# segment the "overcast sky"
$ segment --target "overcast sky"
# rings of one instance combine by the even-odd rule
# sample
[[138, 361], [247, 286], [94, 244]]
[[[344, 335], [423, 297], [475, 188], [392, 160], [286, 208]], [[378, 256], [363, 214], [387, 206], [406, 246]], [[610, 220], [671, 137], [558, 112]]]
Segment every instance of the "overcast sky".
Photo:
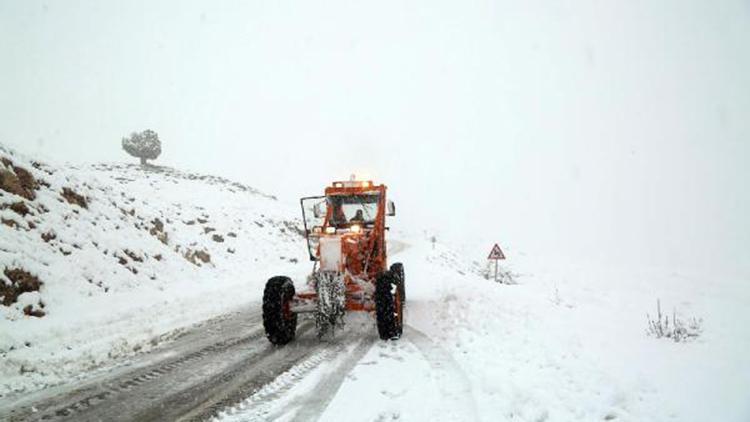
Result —
[[387, 183], [398, 205], [400, 226], [437, 230], [444, 236], [493, 238], [510, 247], [556, 251], [567, 256], [674, 265], [693, 264], [750, 266], [750, 193], [750, 1], [378, 1], [224, 1], [218, 2], [0, 1], [0, 142], [26, 153], [69, 162], [137, 161], [120, 150], [120, 137], [148, 127], [160, 133], [164, 152], [156, 163], [228, 176], [289, 200], [321, 192], [325, 184], [355, 172]]

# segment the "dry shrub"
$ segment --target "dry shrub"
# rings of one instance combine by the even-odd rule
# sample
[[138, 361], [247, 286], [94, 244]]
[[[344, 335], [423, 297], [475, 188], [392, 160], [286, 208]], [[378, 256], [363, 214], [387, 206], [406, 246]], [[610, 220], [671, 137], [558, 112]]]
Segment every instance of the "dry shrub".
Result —
[[18, 195], [27, 199], [31, 200], [35, 199], [35, 195], [33, 191], [25, 189], [16, 174], [8, 170], [0, 169], [0, 189], [13, 194]]
[[30, 200], [35, 199], [35, 190], [39, 190], [39, 184], [30, 172], [24, 168], [15, 165], [11, 160], [3, 156], [1, 160], [5, 167], [4, 169], [0, 169], [0, 189], [23, 197]]
[[647, 320], [648, 324], [647, 333], [657, 338], [667, 338], [677, 342], [682, 342], [692, 340], [698, 337], [702, 332], [702, 319], [690, 318], [686, 322], [676, 317], [676, 310], [673, 310], [671, 322], [668, 316], [662, 315], [659, 298], [657, 301], [657, 315], [656, 319], [652, 319], [647, 313]]
[[[33, 191], [39, 189], [39, 184], [37, 181], [29, 171], [23, 168], [15, 166], [13, 168], [17, 177], [19, 180], [22, 187], [33, 194]], [[34, 199], [32, 198], [26, 198], [29, 199]]]

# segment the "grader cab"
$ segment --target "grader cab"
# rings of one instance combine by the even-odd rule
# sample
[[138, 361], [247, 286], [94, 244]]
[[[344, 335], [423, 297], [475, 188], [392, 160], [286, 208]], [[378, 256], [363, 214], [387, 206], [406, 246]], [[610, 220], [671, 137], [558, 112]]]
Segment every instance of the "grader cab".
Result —
[[307, 282], [308, 290], [297, 293], [290, 277], [276, 276], [268, 280], [264, 290], [263, 307], [263, 319], [267, 337], [274, 344], [286, 344], [295, 338], [298, 314], [313, 313], [320, 337], [342, 323], [346, 311], [362, 311], [375, 313], [380, 339], [398, 339], [402, 334], [405, 293], [403, 264], [399, 263], [387, 266], [386, 216], [395, 216], [395, 205], [386, 199], [386, 185], [375, 185], [370, 181], [358, 181], [353, 178], [349, 181], [335, 182], [325, 189], [324, 196], [302, 198], [301, 203], [309, 256], [314, 265]]

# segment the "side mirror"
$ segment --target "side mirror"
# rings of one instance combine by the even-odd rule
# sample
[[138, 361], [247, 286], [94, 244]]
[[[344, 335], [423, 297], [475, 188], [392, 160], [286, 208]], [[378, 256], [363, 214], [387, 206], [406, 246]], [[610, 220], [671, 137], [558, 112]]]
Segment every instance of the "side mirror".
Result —
[[317, 218], [324, 218], [326, 214], [327, 209], [325, 200], [314, 205], [313, 209], [313, 213], [316, 219]]
[[386, 215], [389, 216], [395, 216], [396, 214], [395, 205], [392, 201], [388, 200], [387, 203], [387, 210]]

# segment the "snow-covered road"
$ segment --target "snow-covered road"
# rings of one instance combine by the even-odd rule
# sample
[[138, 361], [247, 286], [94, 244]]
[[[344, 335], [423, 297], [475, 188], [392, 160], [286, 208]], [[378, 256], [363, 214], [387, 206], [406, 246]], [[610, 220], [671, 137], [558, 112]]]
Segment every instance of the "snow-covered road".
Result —
[[[196, 326], [173, 341], [120, 367], [79, 384], [73, 384], [42, 391], [15, 402], [0, 402], [0, 413], [10, 420], [75, 420], [79, 421], [158, 420], [201, 420], [254, 394], [262, 394], [269, 399], [285, 390], [276, 378], [285, 373], [294, 374], [287, 383], [292, 383], [316, 365], [338, 357], [345, 364], [350, 346], [365, 352], [376, 339], [375, 333], [362, 324], [350, 323], [332, 341], [319, 341], [314, 333], [312, 321], [303, 321], [298, 328], [298, 339], [287, 347], [277, 348], [268, 343], [264, 336], [258, 302], [248, 306], [248, 311], [229, 314]], [[329, 388], [329, 393], [332, 397], [337, 388]]]
[[[379, 342], [370, 315], [349, 315], [346, 325], [331, 338], [320, 340], [314, 335], [312, 320], [303, 320], [298, 329], [298, 339], [284, 347], [274, 347], [265, 340], [257, 302], [253, 303], [246, 312], [237, 312], [216, 318], [194, 327], [175, 340], [105, 373], [88, 380], [34, 393], [14, 402], [0, 402], [0, 413], [10, 421], [44, 420], [109, 421], [204, 420], [211, 417], [229, 421], [280, 420], [316, 420], [324, 414], [344, 382], [353, 380], [351, 371], [356, 367], [366, 370], [377, 365], [381, 383], [367, 383], [376, 388], [397, 387], [406, 380], [420, 380], [427, 372], [435, 382], [411, 393], [443, 397], [439, 406], [431, 406], [429, 412], [455, 420], [478, 419], [469, 380], [449, 354], [417, 329], [407, 325], [402, 342]], [[383, 384], [382, 376], [398, 378]], [[344, 408], [337, 411], [347, 413], [352, 409]]]
[[464, 421], [481, 420], [474, 398], [470, 381], [459, 365], [448, 352], [422, 332], [410, 326], [405, 326], [404, 335], [398, 342], [378, 342], [368, 315], [350, 315], [347, 326], [356, 325], [355, 329], [348, 328], [322, 350], [304, 359], [274, 381], [238, 404], [221, 411], [216, 419], [225, 422], [265, 421], [270, 420], [306, 421], [315, 420], [377, 420], [403, 417], [407, 420], [441, 420]]

